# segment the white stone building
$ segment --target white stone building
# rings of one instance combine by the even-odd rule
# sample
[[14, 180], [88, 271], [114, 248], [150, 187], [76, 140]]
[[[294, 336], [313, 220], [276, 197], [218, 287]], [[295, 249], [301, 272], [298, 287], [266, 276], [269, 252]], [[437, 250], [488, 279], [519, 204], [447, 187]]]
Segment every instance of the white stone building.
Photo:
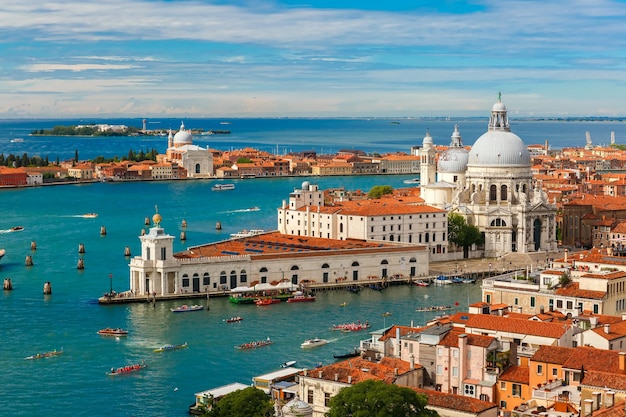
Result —
[[423, 204], [421, 199], [400, 193], [375, 199], [348, 201], [341, 201], [330, 203], [324, 202], [324, 192], [319, 190], [317, 186], [305, 181], [300, 189], [294, 190], [289, 197], [289, 202], [283, 201], [282, 207], [278, 211], [278, 230], [283, 234], [341, 240], [350, 239], [360, 239], [369, 241], [396, 242], [411, 244], [426, 245], [429, 249], [430, 259], [445, 259], [448, 251], [447, 231], [448, 227], [447, 214], [445, 210]]
[[547, 195], [532, 178], [530, 153], [520, 137], [511, 132], [506, 108], [499, 98], [492, 109], [487, 132], [478, 138], [468, 153], [463, 147], [459, 131], [455, 128], [450, 148], [441, 156], [438, 168], [435, 163], [433, 141], [429, 133], [424, 139], [421, 151], [421, 183], [422, 195], [427, 204], [462, 214], [470, 224], [477, 226], [485, 237], [485, 256], [498, 257], [510, 252], [520, 252], [553, 251], [557, 249], [556, 230], [556, 205], [548, 202]]
[[213, 156], [208, 147], [206, 149], [192, 144], [193, 139], [191, 132], [185, 129], [184, 123], [181, 123], [181, 127], [177, 133], [173, 136], [171, 129], [168, 137], [168, 147], [166, 153], [166, 161], [177, 164], [185, 169], [189, 178], [208, 178], [214, 176], [213, 169]]

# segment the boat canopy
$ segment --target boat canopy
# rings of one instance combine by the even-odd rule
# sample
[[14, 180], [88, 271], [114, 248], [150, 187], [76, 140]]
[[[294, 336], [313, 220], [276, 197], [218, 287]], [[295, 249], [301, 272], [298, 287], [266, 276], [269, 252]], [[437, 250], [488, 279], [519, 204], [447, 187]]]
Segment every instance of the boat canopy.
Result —
[[272, 285], [268, 283], [263, 283], [257, 284], [251, 287], [246, 286], [242, 286], [234, 288], [229, 292], [234, 293], [249, 293], [261, 291], [274, 291], [287, 289], [290, 290], [295, 290], [297, 287], [290, 282], [281, 282], [276, 285]]

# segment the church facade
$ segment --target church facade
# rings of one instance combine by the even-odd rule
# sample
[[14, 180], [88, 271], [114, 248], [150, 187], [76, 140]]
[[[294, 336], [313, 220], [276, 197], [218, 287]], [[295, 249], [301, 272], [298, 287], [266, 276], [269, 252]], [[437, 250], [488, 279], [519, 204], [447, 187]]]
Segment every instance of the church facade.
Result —
[[168, 146], [165, 157], [166, 161], [175, 164], [185, 169], [188, 178], [208, 178], [214, 176], [213, 169], [213, 158], [212, 154], [208, 148], [203, 148], [192, 144], [193, 139], [190, 131], [185, 129], [183, 122], [179, 130], [174, 136], [170, 130], [168, 137]]
[[469, 224], [477, 226], [485, 238], [484, 255], [488, 257], [499, 257], [511, 252], [557, 251], [556, 224], [556, 205], [549, 202], [546, 193], [532, 177], [530, 153], [521, 138], [511, 131], [506, 107], [499, 98], [492, 108], [487, 132], [478, 138], [469, 151], [463, 147], [460, 133], [456, 125], [450, 146], [436, 161], [432, 137], [427, 133], [420, 150], [421, 162], [421, 193], [427, 204], [462, 214]]

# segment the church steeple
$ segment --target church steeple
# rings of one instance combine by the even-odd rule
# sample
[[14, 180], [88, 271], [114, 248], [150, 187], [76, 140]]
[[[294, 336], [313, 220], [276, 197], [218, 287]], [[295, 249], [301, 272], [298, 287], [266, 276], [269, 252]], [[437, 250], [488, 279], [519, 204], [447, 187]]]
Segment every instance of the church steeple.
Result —
[[433, 144], [433, 140], [429, 132], [427, 132], [423, 140], [423, 145], [420, 151], [420, 185], [423, 186], [437, 182], [436, 181], [436, 166], [435, 162], [436, 150]]
[[510, 132], [510, 127], [507, 113], [507, 109], [501, 100], [501, 92], [498, 95], [498, 101], [493, 105], [489, 122], [488, 129], [490, 131], [503, 131]]

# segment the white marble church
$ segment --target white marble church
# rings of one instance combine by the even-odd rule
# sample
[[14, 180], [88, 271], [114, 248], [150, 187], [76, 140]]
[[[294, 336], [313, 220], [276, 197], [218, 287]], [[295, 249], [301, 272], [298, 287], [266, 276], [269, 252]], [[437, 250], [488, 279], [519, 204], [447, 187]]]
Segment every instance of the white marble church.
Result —
[[213, 177], [213, 156], [209, 149], [194, 145], [192, 135], [190, 130], [185, 129], [184, 123], [181, 122], [181, 126], [178, 132], [173, 135], [171, 129], [168, 136], [168, 145], [166, 153], [166, 161], [177, 164], [186, 170], [188, 178], [206, 178]]
[[556, 205], [549, 203], [546, 192], [532, 179], [530, 154], [522, 139], [511, 131], [505, 106], [499, 97], [492, 109], [487, 132], [480, 136], [469, 151], [463, 147], [460, 133], [456, 125], [450, 147], [439, 156], [438, 163], [432, 137], [427, 133], [420, 151], [421, 169], [421, 194], [427, 204], [462, 214], [470, 224], [476, 225], [485, 236], [485, 257], [498, 257], [510, 252], [520, 252], [553, 251], [557, 249], [556, 226]]

